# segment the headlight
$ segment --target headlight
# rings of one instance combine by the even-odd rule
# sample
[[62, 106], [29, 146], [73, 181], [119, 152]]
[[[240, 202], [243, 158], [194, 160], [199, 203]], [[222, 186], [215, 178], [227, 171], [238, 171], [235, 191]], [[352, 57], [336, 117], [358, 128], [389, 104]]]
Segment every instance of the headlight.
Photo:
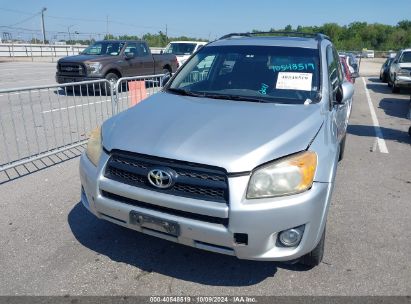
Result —
[[306, 151], [278, 160], [256, 170], [251, 176], [247, 192], [247, 198], [250, 199], [281, 196], [299, 193], [307, 190], [311, 188], [313, 181], [317, 165], [317, 153], [310, 151]]
[[398, 73], [396, 74], [399, 76], [410, 76], [410, 71], [405, 69], [399, 69]]
[[101, 128], [99, 127], [94, 129], [91, 133], [88, 141], [86, 150], [86, 154], [90, 161], [96, 166], [97, 166], [102, 152], [102, 145]]
[[94, 74], [99, 73], [102, 67], [102, 64], [100, 63], [86, 63], [87, 71], [90, 74]]

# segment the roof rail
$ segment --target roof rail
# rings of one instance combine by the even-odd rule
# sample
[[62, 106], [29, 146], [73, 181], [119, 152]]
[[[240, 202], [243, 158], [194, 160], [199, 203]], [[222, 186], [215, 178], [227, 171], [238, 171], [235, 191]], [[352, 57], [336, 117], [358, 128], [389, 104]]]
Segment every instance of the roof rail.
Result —
[[247, 37], [263, 35], [271, 35], [275, 36], [276, 35], [280, 36], [301, 37], [314, 38], [317, 40], [331, 40], [328, 36], [321, 33], [309, 33], [293, 31], [270, 31], [266, 32], [258, 32], [236, 33], [232, 33], [222, 36], [219, 40], [225, 39], [233, 37]]

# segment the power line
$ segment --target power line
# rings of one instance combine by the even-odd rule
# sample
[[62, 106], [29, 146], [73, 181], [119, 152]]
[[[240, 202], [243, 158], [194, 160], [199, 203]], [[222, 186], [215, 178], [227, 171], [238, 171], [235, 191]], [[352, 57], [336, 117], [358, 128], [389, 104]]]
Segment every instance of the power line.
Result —
[[17, 10], [10, 9], [6, 8], [0, 8], [0, 10], [11, 12], [16, 13], [22, 14], [31, 15], [32, 13], [25, 12]]
[[37, 13], [21, 21], [11, 25], [9, 26], [15, 26], [26, 22], [36, 17], [40, 14], [40, 13], [41, 12]]

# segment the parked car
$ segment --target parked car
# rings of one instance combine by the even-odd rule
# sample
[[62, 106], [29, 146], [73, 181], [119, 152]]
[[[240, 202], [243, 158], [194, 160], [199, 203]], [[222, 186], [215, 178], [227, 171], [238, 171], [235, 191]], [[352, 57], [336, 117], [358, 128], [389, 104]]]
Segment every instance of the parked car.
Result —
[[[292, 33], [278, 37], [278, 33], [229, 34], [203, 47], [188, 60], [171, 79], [164, 77], [165, 89], [135, 106], [111, 118], [92, 132], [87, 148], [80, 161], [81, 191], [81, 203], [97, 217], [134, 230], [171, 241], [206, 250], [235, 256], [241, 259], [276, 261], [297, 261], [306, 265], [315, 266], [321, 262], [324, 251], [327, 216], [331, 201], [338, 161], [343, 157], [348, 117], [354, 90], [353, 85], [344, 79], [338, 55], [330, 39], [322, 34]], [[204, 78], [193, 77], [202, 67], [210, 65]]]
[[402, 88], [411, 88], [411, 48], [409, 49], [405, 49], [398, 52], [396, 56], [393, 60], [390, 67], [389, 72], [388, 86], [392, 87], [392, 93], [399, 93]]
[[355, 72], [353, 68], [350, 69], [350, 67], [347, 62], [347, 57], [345, 56], [340, 55], [340, 61], [343, 68], [344, 75], [347, 80], [352, 83], [355, 83], [355, 78], [357, 78], [359, 76], [357, 72]]
[[151, 75], [165, 73], [172, 73], [176, 71], [178, 67], [178, 62], [176, 56], [172, 54], [152, 54], [146, 42], [142, 41], [136, 41], [107, 40], [96, 42], [87, 48], [79, 55], [64, 57], [57, 62], [56, 81], [61, 84], [63, 83], [84, 81], [88, 80], [105, 79], [116, 82], [119, 78], [127, 76], [138, 76]]
[[165, 54], [172, 54], [176, 55], [179, 63], [179, 66], [182, 66], [185, 62], [191, 55], [202, 47], [207, 44], [207, 42], [193, 41], [173, 41], [168, 44], [164, 51]]
[[393, 63], [394, 58], [388, 58], [384, 63], [381, 68], [380, 71], [380, 77], [379, 77], [381, 81], [385, 83], [388, 82], [389, 72], [392, 61]]
[[350, 73], [355, 73], [353, 72], [359, 73], [359, 64], [357, 59], [352, 53], [348, 53], [344, 52], [343, 53], [339, 53], [340, 57], [342, 57], [345, 59], [350, 71]]
[[374, 50], [363, 50], [363, 58], [373, 58], [375, 57], [375, 53]]

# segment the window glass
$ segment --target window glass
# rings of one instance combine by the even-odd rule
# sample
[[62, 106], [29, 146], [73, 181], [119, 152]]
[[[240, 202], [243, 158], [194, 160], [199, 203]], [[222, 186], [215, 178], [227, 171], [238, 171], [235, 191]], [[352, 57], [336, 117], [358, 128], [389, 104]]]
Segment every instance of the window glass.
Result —
[[137, 50], [138, 56], [146, 56], [150, 54], [147, 48], [145, 43], [138, 43], [137, 46]]
[[124, 53], [132, 53], [136, 56], [138, 56], [137, 48], [137, 44], [135, 43], [128, 43], [125, 49]]
[[331, 91], [335, 91], [339, 84], [338, 81], [338, 72], [338, 63], [335, 59], [332, 47], [328, 46], [330, 47], [327, 47], [327, 58], [328, 74], [331, 90]]
[[82, 54], [89, 55], [106, 55], [115, 56], [119, 55], [125, 43], [121, 42], [101, 41], [102, 42], [97, 42], [85, 49], [82, 53]]
[[399, 62], [402, 63], [411, 63], [411, 52], [404, 52]]
[[168, 54], [181, 55], [190, 55], [194, 52], [196, 45], [197, 44], [189, 43], [170, 43], [167, 47], [164, 52]]
[[257, 46], [208, 46], [202, 48], [177, 74], [169, 88], [199, 93], [205, 96], [219, 94], [249, 97], [254, 97], [266, 102], [299, 103], [303, 103], [308, 99], [316, 101], [320, 85], [319, 70], [319, 53], [317, 49], [311, 49], [291, 47]]
[[207, 78], [212, 64], [215, 59], [216, 55], [209, 55], [202, 58], [198, 62], [194, 67], [186, 76], [183, 80], [181, 85], [183, 86], [187, 86], [201, 81], [205, 81]]

